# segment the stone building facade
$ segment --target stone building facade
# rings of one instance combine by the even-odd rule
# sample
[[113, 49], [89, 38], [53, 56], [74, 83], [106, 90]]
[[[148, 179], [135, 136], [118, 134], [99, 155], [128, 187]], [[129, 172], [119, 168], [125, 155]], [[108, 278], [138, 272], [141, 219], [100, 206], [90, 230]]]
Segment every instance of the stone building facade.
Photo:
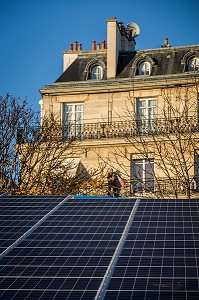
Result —
[[[41, 104], [41, 111], [43, 116], [51, 113], [59, 115], [61, 124], [63, 139], [76, 138], [82, 153], [77, 155], [77, 159], [87, 170], [103, 162], [107, 169], [111, 166], [119, 171], [128, 179], [130, 189], [133, 194], [153, 191], [159, 186], [162, 191], [172, 189], [173, 184], [181, 193], [187, 189], [187, 180], [192, 189], [197, 190], [198, 162], [197, 142], [198, 122], [198, 94], [197, 89], [199, 65], [199, 45], [171, 47], [166, 37], [161, 48], [142, 50], [136, 50], [136, 38], [139, 33], [139, 27], [134, 23], [129, 23], [126, 27], [114, 18], [107, 20], [107, 40], [100, 43], [92, 42], [92, 50], [82, 50], [82, 45], [77, 42], [70, 44], [70, 49], [63, 53], [63, 73], [53, 84], [45, 85], [40, 91], [42, 97]], [[175, 148], [172, 142], [177, 140]], [[187, 142], [179, 143], [180, 139]], [[171, 161], [176, 159], [176, 164]], [[184, 164], [183, 168], [180, 164]]]

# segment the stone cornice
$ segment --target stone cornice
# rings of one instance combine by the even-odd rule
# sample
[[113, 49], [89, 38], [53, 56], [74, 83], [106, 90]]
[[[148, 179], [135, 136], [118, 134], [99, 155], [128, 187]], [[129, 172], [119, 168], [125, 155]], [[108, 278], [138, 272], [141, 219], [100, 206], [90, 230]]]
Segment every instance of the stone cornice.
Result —
[[161, 88], [173, 85], [173, 86], [178, 85], [183, 85], [199, 83], [199, 73], [184, 73], [182, 74], [177, 74], [157, 76], [137, 76], [130, 78], [105, 80], [93, 81], [93, 80], [74, 82], [55, 83], [51, 85], [45, 85], [44, 89], [39, 90], [42, 95], [47, 94], [53, 95], [62, 94], [91, 93], [95, 93], [113, 91], [122, 91], [135, 89], [134, 90], [140, 89]]

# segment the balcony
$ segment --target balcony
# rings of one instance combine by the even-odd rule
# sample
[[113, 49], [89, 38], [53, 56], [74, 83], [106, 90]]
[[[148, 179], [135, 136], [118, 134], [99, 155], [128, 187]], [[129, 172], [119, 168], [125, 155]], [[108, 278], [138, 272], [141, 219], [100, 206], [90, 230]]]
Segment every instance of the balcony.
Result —
[[[113, 138], [129, 138], [138, 136], [143, 135], [141, 136], [164, 135], [173, 134], [177, 132], [186, 133], [191, 133], [198, 132], [199, 128], [198, 123], [198, 118], [194, 116], [194, 117], [163, 119], [159, 118], [154, 120], [135, 120], [125, 121], [109, 122], [87, 123], [80, 125], [76, 124], [68, 126], [56, 126], [56, 130], [53, 130], [53, 135], [56, 139], [69, 140], [73, 139], [82, 140], [94, 139]], [[31, 142], [31, 140], [41, 140], [45, 141], [49, 134], [47, 128], [41, 127], [30, 127], [28, 128], [20, 128], [17, 133], [17, 142]]]
[[126, 187], [128, 187], [131, 195], [137, 195], [141, 196], [149, 194], [158, 196], [159, 197], [166, 197], [169, 195], [173, 197], [182, 197], [188, 194], [188, 190], [191, 195], [196, 195], [199, 191], [199, 178], [197, 177], [190, 176], [185, 182], [185, 180], [173, 177], [170, 178], [166, 177], [157, 177], [150, 180], [145, 181], [147, 180], [142, 181], [142, 180], [131, 179]]
[[195, 117], [187, 117], [185, 118], [175, 118], [167, 120], [166, 119], [144, 120], [139, 121], [139, 120], [111, 122], [86, 123], [83, 125], [73, 125], [69, 127], [62, 127], [63, 133], [63, 137], [67, 139], [73, 137], [84, 140], [87, 139], [117, 138], [135, 137], [141, 135], [150, 135], [171, 134], [177, 132], [186, 132], [184, 133], [193, 132], [198, 132], [199, 128], [198, 123], [198, 119]]

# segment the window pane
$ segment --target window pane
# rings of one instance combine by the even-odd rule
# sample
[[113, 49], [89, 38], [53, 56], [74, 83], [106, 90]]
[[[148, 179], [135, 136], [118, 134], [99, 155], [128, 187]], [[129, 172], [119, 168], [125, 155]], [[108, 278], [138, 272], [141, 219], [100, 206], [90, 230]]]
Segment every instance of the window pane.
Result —
[[146, 133], [147, 133], [151, 130], [153, 130], [154, 131], [156, 127], [156, 99], [138, 99], [137, 102], [137, 110], [138, 128], [139, 132]]
[[64, 104], [63, 111], [63, 115], [64, 123], [67, 124], [72, 120], [72, 105], [68, 105]]
[[138, 100], [137, 103], [137, 115], [139, 120], [142, 120], [146, 118], [146, 101], [144, 100]]
[[142, 159], [144, 160], [133, 160], [132, 179], [133, 177], [133, 189], [139, 189], [147, 191], [149, 189], [153, 189], [154, 187], [154, 160], [149, 160]]
[[101, 67], [98, 66], [97, 69], [97, 79], [101, 79], [102, 77], [102, 71]]
[[193, 58], [191, 58], [188, 63], [188, 71], [199, 71], [199, 58], [195, 57]]
[[91, 71], [91, 79], [102, 79], [102, 67], [100, 66], [94, 66]]
[[93, 67], [91, 71], [91, 79], [97, 79], [96, 76], [96, 67]]
[[139, 69], [139, 75], [150, 75], [150, 71], [151, 67], [150, 69], [150, 63], [148, 62], [142, 62], [141, 64], [140, 62]]
[[83, 118], [83, 105], [81, 104], [64, 104], [63, 107], [63, 118], [64, 130], [63, 134], [64, 138], [71, 138], [72, 136], [79, 137], [80, 137], [82, 132]]
[[143, 161], [141, 160], [138, 160], [134, 161], [133, 169], [134, 173], [134, 175], [133, 173], [135, 179], [142, 180], [143, 178]]
[[150, 160], [152, 161], [146, 162], [145, 167], [145, 177], [146, 187], [152, 188], [154, 185], [154, 161]]
[[143, 161], [141, 160], [135, 160], [133, 163], [133, 188], [136, 189], [142, 189], [143, 183], [143, 176], [144, 172], [143, 167]]

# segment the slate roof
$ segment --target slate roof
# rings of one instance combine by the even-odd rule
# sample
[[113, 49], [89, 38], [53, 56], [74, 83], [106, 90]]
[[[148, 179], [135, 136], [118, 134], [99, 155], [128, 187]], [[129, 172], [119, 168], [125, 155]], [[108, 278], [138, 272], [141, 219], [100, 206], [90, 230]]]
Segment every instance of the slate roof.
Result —
[[[151, 76], [175, 74], [179, 74], [184, 72], [184, 65], [181, 63], [185, 55], [190, 52], [199, 52], [199, 45], [194, 46], [171, 47], [169, 48], [161, 48], [145, 50], [141, 50], [133, 52], [120, 52], [117, 69], [117, 78], [130, 78], [135, 75], [132, 71], [132, 67], [139, 59], [144, 58], [151, 60], [152, 64]], [[83, 81], [87, 80], [85, 71], [88, 64], [94, 59], [98, 59], [104, 62], [105, 65], [107, 65], [107, 54], [106, 52], [98, 54], [89, 51], [80, 53], [77, 58], [63, 73], [55, 82]], [[106, 80], [107, 78], [105, 70], [103, 79]]]
[[[71, 64], [55, 82], [60, 82], [79, 81], [85, 81], [86, 79], [86, 75], [85, 70], [88, 63], [97, 58], [105, 63], [105, 65], [107, 64], [106, 53], [97, 56], [94, 54], [90, 54], [90, 53], [86, 55], [79, 55], [75, 61]], [[106, 79], [106, 74], [105, 72], [105, 78], [103, 79]]]

